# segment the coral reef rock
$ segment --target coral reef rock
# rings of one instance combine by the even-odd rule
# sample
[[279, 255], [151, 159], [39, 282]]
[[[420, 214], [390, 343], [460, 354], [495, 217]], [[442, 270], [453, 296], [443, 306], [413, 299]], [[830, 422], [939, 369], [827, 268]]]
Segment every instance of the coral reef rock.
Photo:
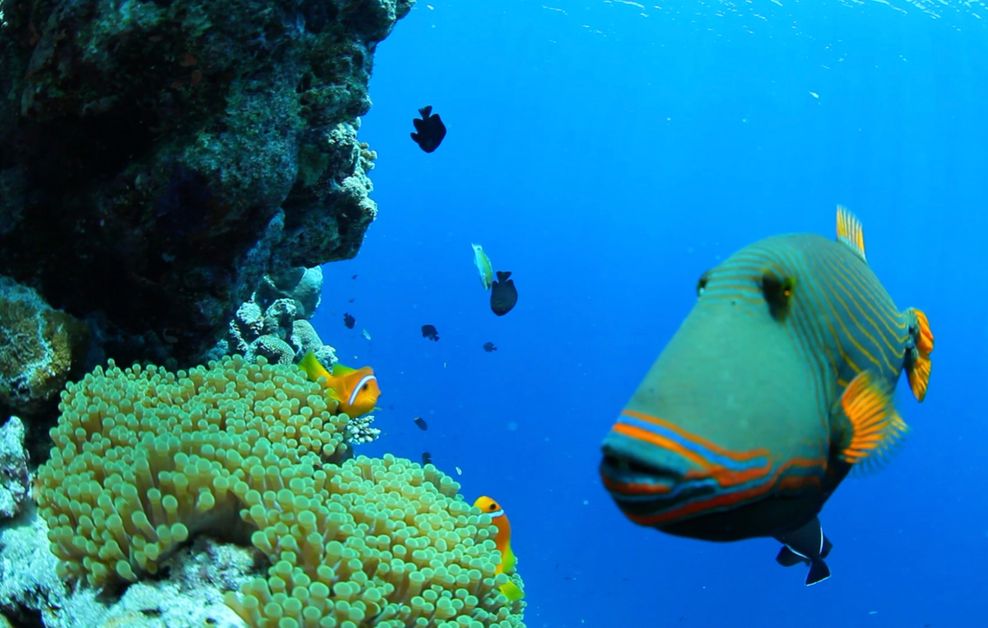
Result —
[[51, 308], [35, 290], [21, 285], [0, 275], [0, 409], [24, 415], [36, 414], [55, 407], [58, 400], [58, 394], [73, 371], [78, 369], [83, 359], [89, 335], [84, 324], [65, 312]]
[[251, 549], [216, 542], [208, 537], [200, 537], [162, 563], [169, 577], [132, 584], [121, 596], [100, 595], [98, 590], [86, 587], [67, 588], [56, 574], [57, 559], [50, 551], [45, 520], [33, 512], [25, 521], [0, 531], [0, 611], [16, 625], [43, 625], [54, 628], [88, 626], [141, 628], [215, 626], [221, 628], [243, 627], [245, 623], [224, 603], [224, 593], [237, 590], [250, 580], [256, 561]]
[[240, 305], [228, 326], [228, 334], [205, 356], [210, 359], [219, 359], [226, 355], [235, 354], [244, 355], [250, 363], [261, 355], [270, 363], [289, 364], [297, 362], [307, 351], [312, 351], [323, 365], [336, 362], [335, 349], [323, 343], [315, 329], [307, 320], [314, 312], [319, 302], [323, 276], [320, 267], [291, 269], [276, 276], [265, 275], [258, 290], [251, 295], [251, 299]]
[[30, 493], [30, 475], [28, 467], [28, 456], [24, 446], [24, 438], [25, 432], [24, 425], [18, 417], [12, 415], [0, 428], [0, 520], [15, 517], [20, 511]]
[[[410, 9], [413, 0], [191, 0], [116, 2], [93, 0], [3, 0], [4, 25], [0, 45], [0, 235], [0, 268], [18, 282], [36, 289], [48, 303], [90, 323], [103, 354], [124, 361], [143, 360], [182, 365], [197, 363], [224, 333], [237, 308], [257, 289], [263, 275], [354, 256], [377, 209], [368, 196], [374, 153], [356, 139], [359, 119], [370, 107], [367, 89], [375, 47]], [[319, 296], [294, 297], [309, 314]]]

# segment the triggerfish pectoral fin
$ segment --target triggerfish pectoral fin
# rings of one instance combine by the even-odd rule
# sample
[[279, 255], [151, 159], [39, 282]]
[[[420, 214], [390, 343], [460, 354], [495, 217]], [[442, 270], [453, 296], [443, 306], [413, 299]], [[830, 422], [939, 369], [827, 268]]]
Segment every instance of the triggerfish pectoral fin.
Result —
[[850, 464], [857, 464], [866, 459], [875, 460], [881, 459], [907, 430], [907, 426], [895, 410], [890, 389], [868, 371], [861, 371], [846, 387], [840, 399], [839, 408], [849, 423], [849, 437], [841, 452], [843, 460]]
[[909, 308], [915, 322], [910, 327], [916, 348], [908, 355], [907, 366], [908, 378], [910, 387], [917, 401], [923, 402], [927, 391], [931, 370], [931, 361], [930, 356], [934, 346], [934, 338], [926, 314], [917, 308]]

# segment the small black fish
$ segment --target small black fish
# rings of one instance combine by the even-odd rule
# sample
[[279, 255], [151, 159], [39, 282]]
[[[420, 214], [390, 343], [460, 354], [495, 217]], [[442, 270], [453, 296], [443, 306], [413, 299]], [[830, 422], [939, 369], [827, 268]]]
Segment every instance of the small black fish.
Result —
[[446, 134], [446, 128], [438, 114], [431, 114], [432, 109], [431, 105], [419, 109], [419, 112], [422, 117], [413, 119], [413, 125], [417, 131], [410, 134], [412, 139], [418, 144], [423, 151], [430, 153], [437, 149], [443, 140]]
[[497, 279], [492, 285], [490, 301], [490, 306], [493, 312], [498, 316], [502, 316], [508, 313], [516, 304], [518, 297], [518, 293], [513, 281], [510, 279], [511, 271], [497, 271]]
[[423, 337], [435, 342], [439, 341], [440, 338], [437, 331], [436, 327], [430, 324], [426, 324], [421, 327], [421, 332]]
[[356, 280], [358, 277], [357, 273], [352, 275], [352, 280]]
[[492, 352], [497, 351], [497, 347], [495, 346], [493, 342], [488, 341], [484, 343], [483, 348], [485, 352]]
[[428, 425], [424, 418], [420, 417], [415, 417], [414, 422], [420, 430], [425, 431], [428, 429]]
[[355, 317], [348, 313], [344, 313], [343, 318], [344, 325], [349, 329], [353, 329], [355, 325]]
[[430, 452], [426, 451], [424, 451], [421, 455], [421, 459], [423, 465], [432, 463], [432, 457]]

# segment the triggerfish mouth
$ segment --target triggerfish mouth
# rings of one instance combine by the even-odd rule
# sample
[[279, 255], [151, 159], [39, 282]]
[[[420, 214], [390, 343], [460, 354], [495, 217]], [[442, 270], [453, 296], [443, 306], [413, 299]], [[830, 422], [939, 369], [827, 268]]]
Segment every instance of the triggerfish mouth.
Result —
[[901, 371], [906, 371], [912, 394], [922, 402], [930, 377], [933, 336], [925, 314], [916, 308], [899, 310], [866, 262], [862, 227], [854, 216], [838, 206], [836, 241], [807, 233], [766, 238], [741, 250], [699, 278], [696, 304], [628, 402], [603, 442], [602, 481], [620, 509], [633, 522], [677, 535], [722, 542], [768, 535], [783, 543], [776, 560], [782, 565], [809, 564], [808, 586], [830, 576], [825, 560], [832, 547], [817, 518], [824, 504], [852, 468], [880, 461], [907, 429], [891, 399]]

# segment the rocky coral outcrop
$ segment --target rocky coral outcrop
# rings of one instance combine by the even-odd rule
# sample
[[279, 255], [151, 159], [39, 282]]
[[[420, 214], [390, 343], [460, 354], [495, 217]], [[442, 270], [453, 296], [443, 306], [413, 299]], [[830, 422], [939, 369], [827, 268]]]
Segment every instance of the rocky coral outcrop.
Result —
[[252, 294], [250, 300], [240, 305], [229, 324], [226, 337], [220, 340], [207, 357], [214, 359], [231, 354], [243, 355], [251, 362], [262, 355], [268, 362], [282, 364], [296, 363], [306, 352], [312, 351], [323, 365], [336, 362], [335, 350], [323, 343], [317, 332], [307, 319], [311, 317], [319, 303], [323, 278], [321, 267], [308, 268], [294, 268], [275, 275], [265, 275], [257, 291]]
[[127, 362], [137, 359], [182, 365], [198, 362], [225, 332], [238, 307], [250, 298], [265, 275], [354, 256], [377, 209], [368, 196], [373, 152], [357, 141], [358, 118], [370, 108], [367, 87], [375, 47], [409, 9], [413, 0], [194, 0], [110, 2], [95, 0], [5, 0], [3, 35], [0, 39], [0, 220], [0, 267], [17, 281], [38, 290], [48, 303], [88, 322], [103, 353]]
[[0, 275], [0, 409], [30, 415], [54, 408], [58, 400], [58, 394], [73, 371], [77, 371], [82, 363], [88, 342], [88, 332], [84, 324], [66, 312], [54, 309], [47, 304], [36, 291]]
[[0, 521], [15, 517], [27, 502], [30, 491], [30, 474], [28, 466], [28, 454], [24, 446], [25, 429], [22, 421], [17, 416], [11, 416], [0, 428]]

